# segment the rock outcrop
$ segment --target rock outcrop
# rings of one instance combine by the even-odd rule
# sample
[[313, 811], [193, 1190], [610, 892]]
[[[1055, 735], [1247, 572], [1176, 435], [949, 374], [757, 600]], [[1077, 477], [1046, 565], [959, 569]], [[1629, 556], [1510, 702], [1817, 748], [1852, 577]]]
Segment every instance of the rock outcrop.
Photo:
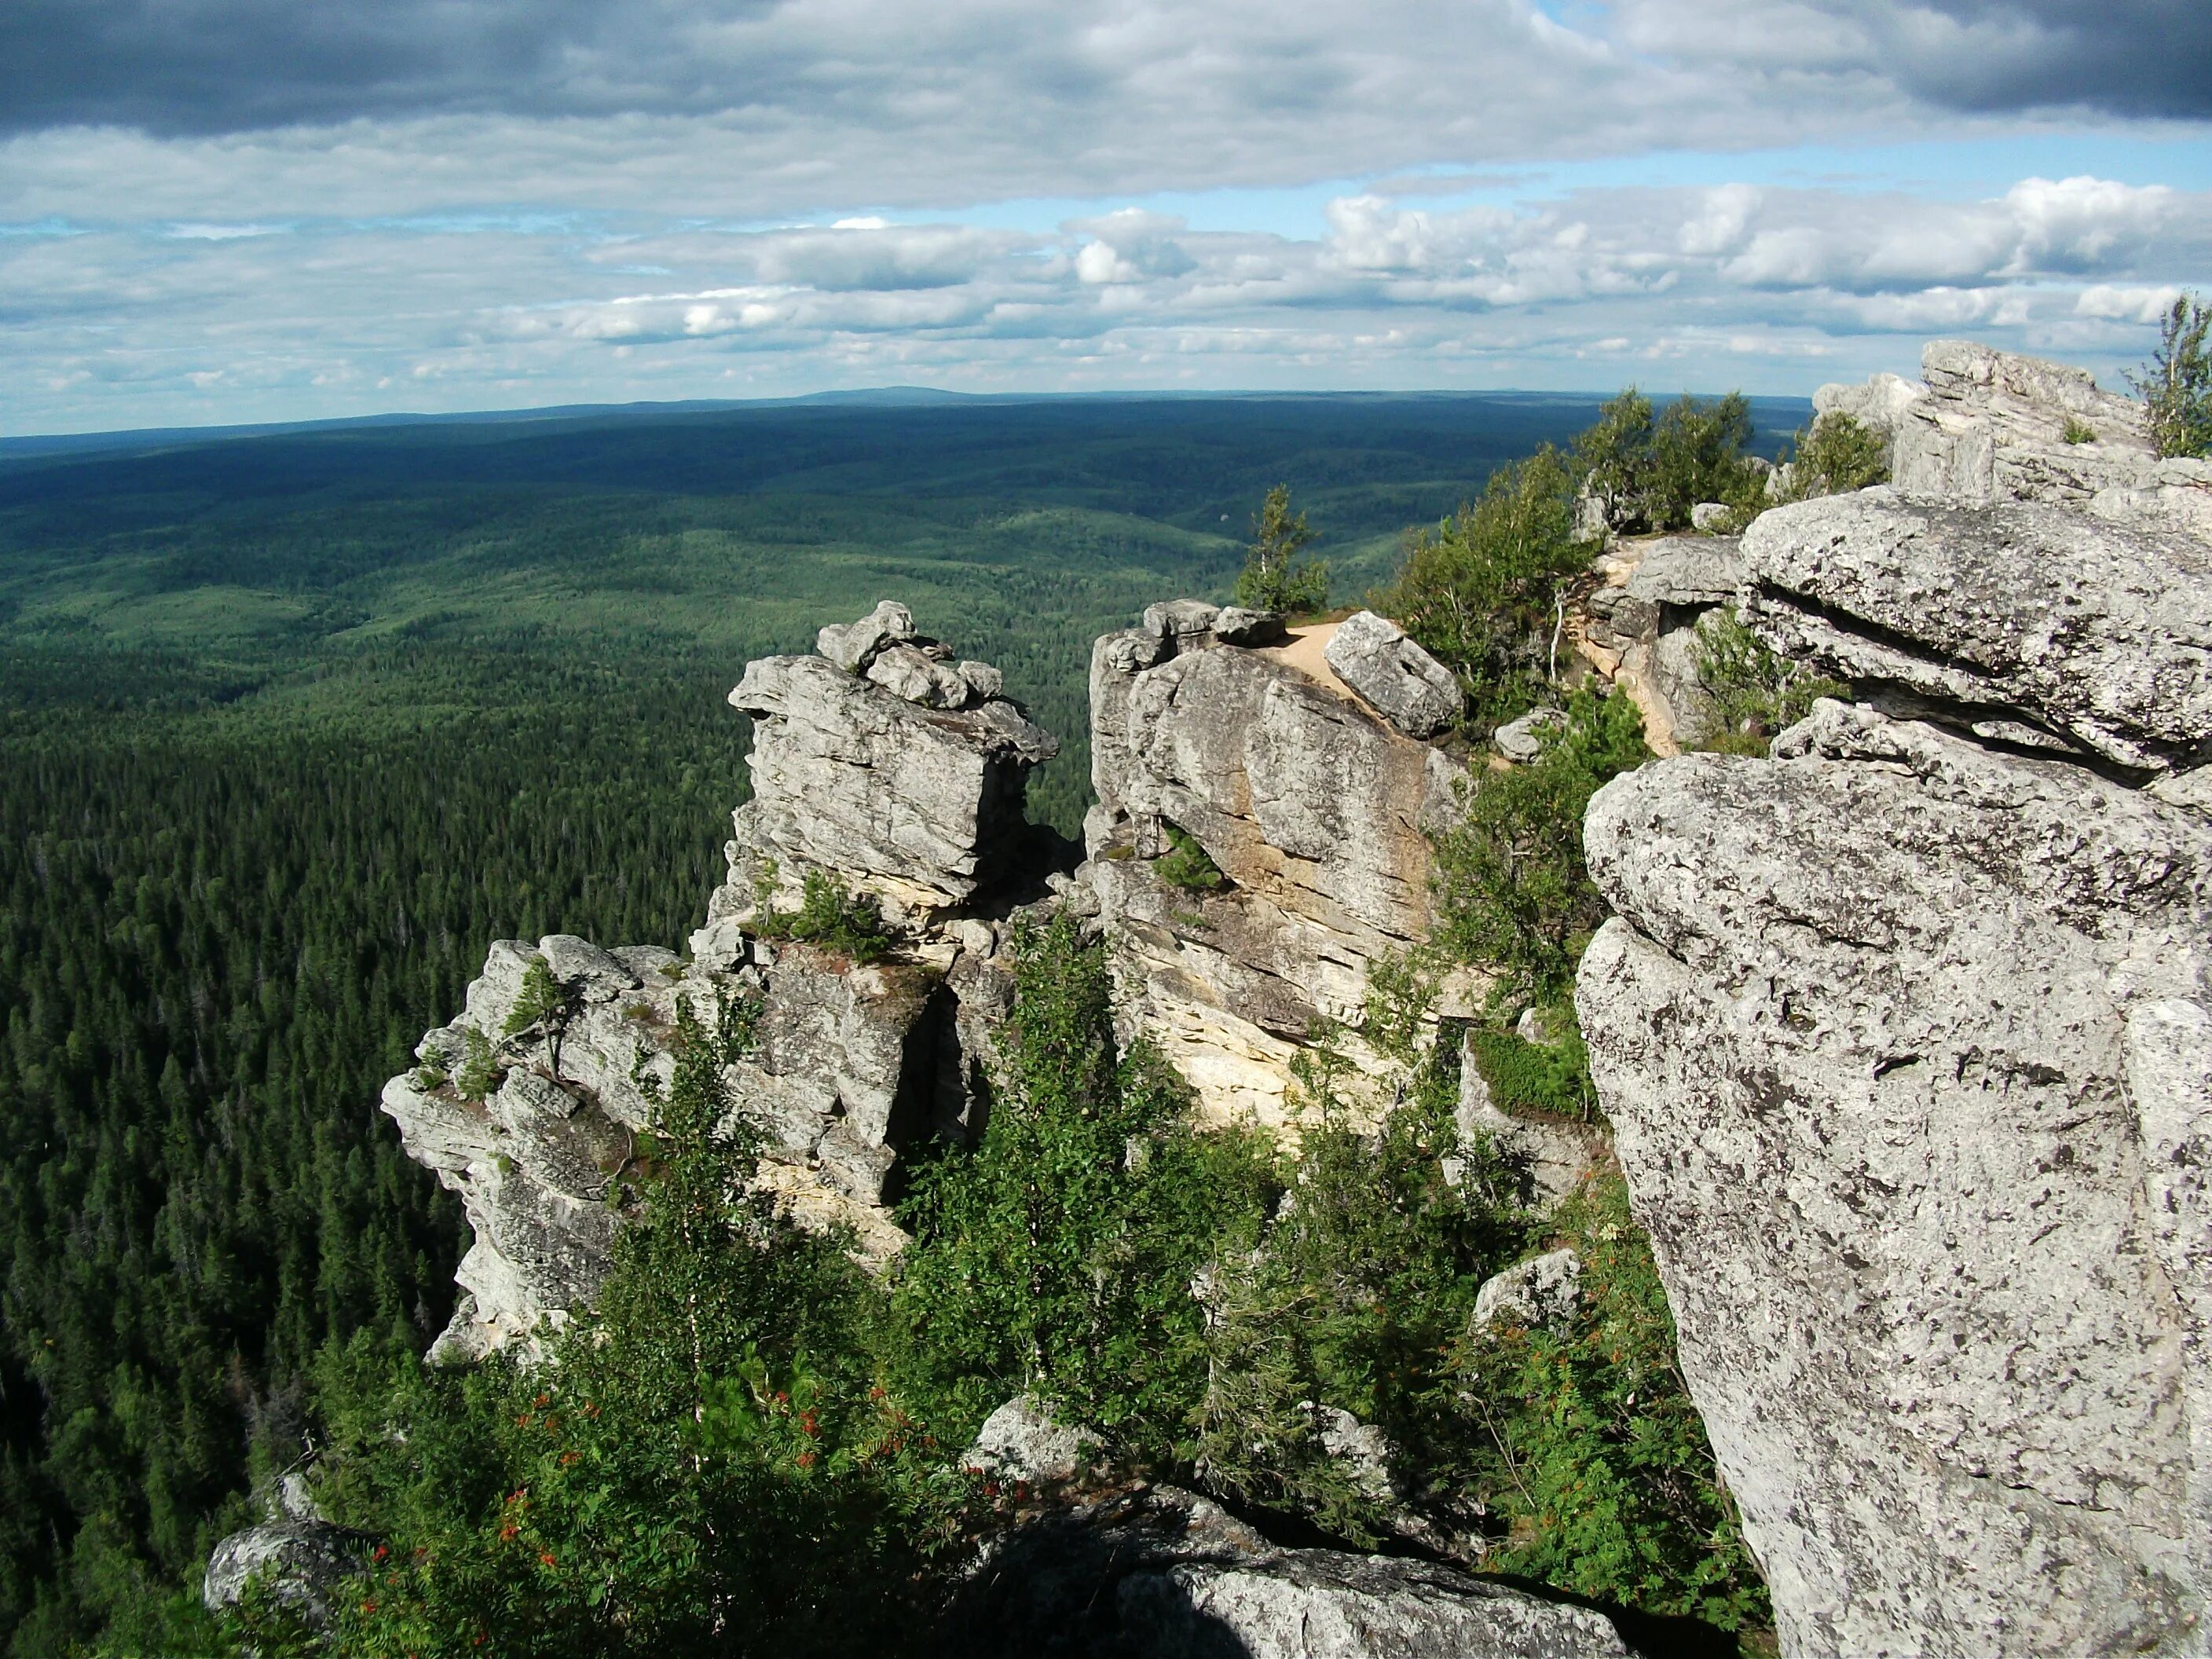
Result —
[[[724, 1005], [753, 1004], [750, 1044], [724, 1067], [731, 1099], [766, 1141], [760, 1180], [805, 1224], [851, 1227], [868, 1257], [885, 1258], [903, 1243], [885, 1207], [897, 1195], [902, 1155], [936, 1135], [972, 1133], [984, 1108], [988, 1028], [1007, 994], [999, 927], [1011, 904], [1044, 891], [1022, 804], [1027, 770], [1054, 751], [1053, 741], [1001, 696], [998, 673], [917, 635], [905, 608], [887, 603], [856, 623], [823, 629], [821, 658], [777, 657], [750, 664], [732, 702], [754, 715], [753, 799], [736, 811], [727, 882], [713, 894], [688, 962], [664, 947], [604, 950], [572, 935], [495, 943], [459, 1015], [422, 1040], [418, 1069], [391, 1079], [382, 1098], [409, 1152], [460, 1196], [474, 1237], [456, 1276], [464, 1295], [433, 1356], [461, 1363], [511, 1346], [526, 1353], [598, 1292], [618, 1229], [635, 1208], [659, 1089], [674, 1075], [670, 1045], [684, 1012], [712, 1030]], [[885, 961], [860, 964], [833, 948], [763, 936], [769, 912], [793, 908], [811, 871], [879, 902], [895, 946]], [[907, 675], [902, 652], [931, 666]]]
[[[1601, 1096], [1675, 1313], [1683, 1370], [1772, 1591], [1785, 1654], [2199, 1652], [2212, 1540], [2212, 1393], [2206, 1371], [2212, 1276], [2199, 1172], [2212, 1126], [2212, 817], [2198, 805], [2211, 735], [2212, 553], [2168, 500], [2130, 412], [2067, 370], [1942, 345], [1923, 363], [1929, 390], [1896, 403], [1899, 486], [1768, 512], [1742, 541], [1744, 613], [1768, 642], [1852, 682], [1862, 704], [1822, 702], [1763, 760], [1691, 755], [1615, 780], [1592, 801], [1584, 836], [1593, 875], [1617, 911], [1584, 957], [1577, 1000]], [[2099, 436], [2067, 444], [2057, 412], [2069, 410]]]
[[[1150, 610], [1142, 626], [1099, 640], [1091, 665], [1093, 783], [1099, 799], [1086, 824], [1085, 883], [1095, 896], [1131, 1021], [1164, 1050], [1196, 1089], [1203, 1111], [1217, 1121], [1285, 1122], [1293, 1063], [1316, 1028], [1328, 1021], [1352, 1028], [1345, 1049], [1357, 1065], [1378, 1065], [1358, 1039], [1372, 963], [1427, 937], [1431, 830], [1455, 810], [1466, 769], [1440, 749], [1404, 735], [1334, 678], [1326, 629], [1304, 630], [1283, 647], [1245, 649], [1212, 633], [1212, 607], [1188, 605]], [[1200, 847], [1219, 875], [1212, 884], [1171, 882], [1160, 872], [1178, 835]]]
[[1155, 1486], [1031, 1522], [1002, 1539], [970, 1573], [944, 1622], [939, 1650], [950, 1654], [1055, 1655], [1072, 1659], [1597, 1659], [1634, 1652], [1607, 1617], [1428, 1562], [1276, 1546], [1207, 1500], [1172, 1488]]
[[1644, 716], [1648, 740], [1656, 753], [1668, 756], [1711, 736], [1715, 715], [1698, 671], [1701, 623], [1735, 601], [1744, 574], [1741, 541], [1734, 536], [1669, 537], [1620, 545], [1600, 562], [1601, 584], [1583, 600], [1580, 647], [1585, 658], [1635, 700]]
[[202, 1600], [210, 1613], [220, 1613], [240, 1605], [250, 1584], [259, 1583], [272, 1606], [319, 1631], [328, 1625], [334, 1611], [332, 1602], [347, 1580], [364, 1571], [375, 1540], [362, 1534], [313, 1518], [279, 1518], [231, 1534], [214, 1547], [203, 1580]]
[[1027, 772], [1057, 752], [1057, 744], [997, 692], [997, 670], [933, 657], [911, 642], [859, 653], [842, 637], [838, 649], [866, 665], [859, 674], [823, 657], [775, 657], [751, 662], [729, 701], [753, 719], [752, 799], [735, 812], [728, 880], [710, 902], [705, 955], [755, 917], [761, 903], [796, 903], [808, 871], [826, 872], [878, 897], [894, 923], [921, 929], [975, 898], [992, 870], [1012, 866], [1028, 830], [1023, 809]]

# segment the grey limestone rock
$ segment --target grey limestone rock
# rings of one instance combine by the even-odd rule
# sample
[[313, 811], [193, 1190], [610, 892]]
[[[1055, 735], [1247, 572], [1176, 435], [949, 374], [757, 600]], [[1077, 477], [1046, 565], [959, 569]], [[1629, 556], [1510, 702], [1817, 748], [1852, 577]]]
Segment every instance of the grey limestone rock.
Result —
[[1747, 621], [1778, 652], [1814, 663], [1908, 713], [1925, 709], [2007, 739], [2077, 750], [2145, 771], [2191, 763], [2212, 744], [2212, 544], [2179, 532], [2127, 527], [2050, 503], [2021, 501], [1978, 509], [1911, 501], [1880, 488], [1771, 509], [1746, 533]]
[[[975, 894], [1023, 833], [1026, 773], [1057, 751], [1054, 741], [1002, 699], [951, 712], [927, 708], [813, 658], [780, 657], [751, 662], [730, 702], [756, 720], [750, 764], [754, 796], [736, 812], [731, 884], [712, 920], [742, 921], [750, 915], [755, 875], [771, 859], [790, 888], [809, 867], [833, 872], [857, 887], [877, 893], [899, 915], [929, 915], [959, 905]], [[964, 702], [970, 684], [950, 668], [928, 664], [958, 685]]]
[[[1094, 657], [1092, 758], [1100, 805], [1090, 819], [1085, 883], [1098, 896], [1107, 939], [1133, 1018], [1194, 1085], [1209, 1115], [1280, 1121], [1292, 1060], [1316, 1018], [1362, 1022], [1368, 964], [1427, 936], [1431, 848], [1424, 832], [1454, 811], [1462, 770], [1437, 750], [1404, 738], [1361, 705], [1267, 652], [1213, 648], [1188, 653], [1132, 673], [1117, 670], [1104, 647]], [[1229, 880], [1219, 891], [1191, 894], [1154, 875], [1151, 861], [1165, 850], [1165, 823], [1194, 836]]]
[[1140, 630], [1167, 642], [1171, 652], [1180, 645], [1198, 643], [1212, 633], [1220, 610], [1208, 602], [1190, 598], [1157, 603], [1147, 607], [1142, 614]]
[[1565, 716], [1558, 708], [1538, 708], [1497, 727], [1492, 739], [1501, 754], [1508, 760], [1524, 764], [1535, 761], [1541, 754], [1546, 733], [1558, 729]]
[[1277, 642], [1288, 636], [1285, 621], [1280, 613], [1230, 606], [1220, 611], [1212, 620], [1211, 630], [1215, 639], [1222, 643], [1243, 647], [1261, 646]]
[[1432, 737], [1457, 722], [1464, 700], [1456, 678], [1394, 623], [1371, 611], [1361, 610], [1340, 623], [1323, 652], [1329, 665], [1348, 687], [1384, 714], [1401, 731], [1416, 738]]
[[866, 678], [908, 702], [930, 708], [950, 710], [962, 708], [975, 698], [975, 684], [958, 668], [936, 659], [913, 645], [892, 645], [876, 654], [866, 671]]
[[[1924, 348], [1922, 367], [1928, 395], [1905, 401], [1893, 417], [1893, 481], [1905, 494], [1962, 506], [1982, 506], [2009, 501], [2085, 501], [2106, 489], [2139, 483], [2155, 466], [2140, 403], [2100, 390], [2084, 371], [1964, 341], [1941, 340]], [[2068, 442], [2069, 422], [2094, 434], [2089, 441]]]
[[1616, 779], [1592, 801], [1584, 831], [1593, 877], [1620, 915], [1601, 930], [1581, 966], [1577, 1006], [1638, 1217], [1649, 1229], [1678, 1326], [1681, 1365], [1773, 1594], [1784, 1652], [1796, 1656], [2195, 1651], [2204, 1605], [2212, 1472], [2207, 1331], [2212, 1285], [2198, 1170], [2212, 1117], [2206, 1032], [2212, 1004], [2212, 823], [2078, 764], [1995, 751], [1932, 726], [1823, 702], [1763, 760], [1692, 755]]
[[817, 632], [817, 647], [818, 653], [850, 674], [865, 673], [880, 651], [916, 637], [913, 617], [906, 606], [889, 600], [880, 602], [867, 617], [850, 624], [827, 624]]
[[1861, 384], [1826, 384], [1815, 390], [1812, 400], [1816, 417], [1833, 413], [1848, 416], [1863, 426], [1893, 441], [1908, 410], [1916, 401], [1929, 395], [1925, 383], [1906, 380], [1893, 373], [1883, 372]]
[[[1471, 1030], [1463, 1040], [1459, 1097], [1455, 1109], [1455, 1127], [1463, 1142], [1484, 1136], [1524, 1181], [1526, 1199], [1540, 1207], [1550, 1208], [1575, 1190], [1588, 1174], [1609, 1157], [1609, 1141], [1605, 1131], [1594, 1126], [1516, 1117], [1498, 1108], [1475, 1061]], [[1462, 1177], [1451, 1168], [1446, 1171], [1456, 1182]]]
[[1169, 1487], [1152, 1487], [1037, 1519], [999, 1542], [971, 1573], [939, 1630], [939, 1651], [1067, 1656], [1069, 1659], [1618, 1659], [1634, 1651], [1607, 1618], [1431, 1562], [1277, 1547], [1206, 1499]]
[[956, 665], [957, 672], [967, 683], [972, 694], [971, 700], [986, 701], [1000, 698], [1004, 692], [1004, 676], [1000, 670], [990, 664], [971, 659], [961, 659]]
[[1741, 538], [1727, 536], [1670, 537], [1650, 544], [1625, 586], [1626, 595], [1656, 606], [1698, 611], [1733, 601], [1743, 580], [1744, 559]]
[[1563, 1327], [1572, 1316], [1579, 1302], [1580, 1258], [1572, 1249], [1563, 1248], [1532, 1258], [1487, 1279], [1479, 1289], [1471, 1323], [1477, 1333], [1501, 1322], [1524, 1327]]
[[1005, 1403], [988, 1417], [962, 1460], [965, 1468], [997, 1476], [1001, 1480], [1023, 1480], [1042, 1486], [1073, 1480], [1100, 1447], [1096, 1437], [1085, 1430], [1058, 1421], [1044, 1401], [1025, 1394]]
[[1736, 510], [1724, 502], [1699, 502], [1692, 505], [1690, 514], [1692, 528], [1699, 532], [1719, 532], [1726, 526]]
[[312, 1628], [326, 1627], [333, 1613], [332, 1601], [346, 1581], [364, 1570], [376, 1541], [366, 1534], [319, 1520], [285, 1518], [246, 1528], [222, 1539], [213, 1549], [203, 1579], [202, 1600], [210, 1613], [219, 1613], [237, 1606], [252, 1582], [262, 1583], [276, 1606], [294, 1613]]

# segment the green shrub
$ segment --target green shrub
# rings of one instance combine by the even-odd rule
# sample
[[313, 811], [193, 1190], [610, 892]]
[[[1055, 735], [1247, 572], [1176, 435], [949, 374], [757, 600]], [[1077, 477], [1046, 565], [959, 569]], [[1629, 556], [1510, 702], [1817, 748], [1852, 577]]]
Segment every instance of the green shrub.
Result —
[[1432, 877], [1437, 919], [1433, 944], [1449, 959], [1484, 966], [1497, 975], [1496, 1005], [1558, 1002], [1565, 996], [1583, 945], [1605, 912], [1584, 863], [1581, 836], [1583, 815], [1590, 798], [1607, 781], [1649, 758], [1639, 713], [1628, 697], [1578, 688], [1565, 699], [1565, 720], [1547, 731], [1540, 758], [1527, 765], [1486, 771], [1476, 781], [1462, 819], [1436, 841]]
[[1753, 434], [1747, 400], [1735, 392], [1711, 402], [1685, 395], [1655, 417], [1650, 402], [1632, 386], [1601, 407], [1599, 419], [1576, 440], [1575, 461], [1581, 482], [1605, 505], [1609, 525], [1624, 532], [1687, 528], [1692, 507], [1706, 501], [1725, 502], [1747, 515], [1763, 497], [1764, 477], [1743, 453]]
[[1729, 1631], [1770, 1621], [1770, 1604], [1676, 1361], [1674, 1325], [1647, 1239], [1630, 1213], [1625, 1182], [1615, 1174], [1593, 1179], [1553, 1218], [1558, 1241], [1574, 1248], [1581, 1263], [1578, 1310], [1563, 1330], [1529, 1329], [1503, 1321], [1456, 1345], [1441, 1409], [1459, 1411], [1469, 1437], [1483, 1443], [1470, 1486], [1510, 1528], [1486, 1566], [1651, 1613], [1691, 1615]]
[[977, 1147], [949, 1149], [920, 1172], [901, 1215], [915, 1238], [897, 1262], [891, 1297], [907, 1337], [912, 1389], [945, 1422], [969, 1427], [1006, 1398], [1029, 1389], [1061, 1402], [1073, 1417], [1101, 1430], [1121, 1455], [1154, 1464], [1171, 1461], [1202, 1386], [1201, 1310], [1190, 1293], [1190, 1279], [1216, 1248], [1256, 1231], [1272, 1182], [1272, 1159], [1263, 1139], [1243, 1133], [1198, 1133], [1188, 1125], [1188, 1089], [1149, 1048], [1117, 1050], [1103, 947], [1081, 943], [1074, 920], [1064, 915], [1016, 935], [1014, 1006], [1002, 1030], [988, 1121]]
[[1328, 566], [1321, 562], [1297, 565], [1297, 556], [1313, 539], [1304, 514], [1291, 514], [1288, 485], [1279, 484], [1271, 489], [1253, 523], [1253, 538], [1234, 592], [1237, 605], [1290, 615], [1319, 613], [1328, 606]]
[[[893, 943], [881, 914], [880, 903], [872, 895], [853, 896], [837, 877], [818, 869], [805, 872], [800, 907], [792, 911], [775, 911], [763, 896], [750, 929], [758, 938], [791, 939], [839, 953], [862, 965], [882, 960], [890, 953]], [[766, 891], [773, 893], [775, 880], [772, 865], [765, 880]]]
[[1169, 850], [1152, 863], [1152, 872], [1167, 884], [1188, 891], [1213, 891], [1224, 886], [1226, 878], [1195, 837], [1172, 823], [1164, 822], [1162, 827]]
[[1722, 502], [1741, 510], [1754, 510], [1764, 495], [1764, 475], [1750, 464], [1744, 453], [1753, 437], [1748, 401], [1737, 392], [1711, 402], [1685, 396], [1661, 413], [1653, 432], [1650, 485], [1645, 501], [1645, 517], [1653, 529], [1680, 529], [1690, 526], [1692, 507], [1705, 501]]
[[1773, 736], [1804, 717], [1819, 697], [1847, 697], [1850, 689], [1775, 653], [1745, 625], [1733, 608], [1713, 611], [1698, 623], [1694, 654], [1699, 681], [1714, 705], [1714, 732], [1701, 747], [1718, 752], [1765, 756]]
[[564, 990], [553, 974], [547, 961], [541, 957], [533, 959], [526, 969], [514, 1004], [502, 1029], [502, 1035], [510, 1038], [544, 1021], [556, 1020], [565, 1010], [567, 999]]
[[1507, 465], [1492, 474], [1479, 500], [1432, 529], [1407, 532], [1395, 582], [1371, 598], [1373, 608], [1395, 619], [1416, 641], [1457, 673], [1469, 697], [1474, 722], [1484, 730], [1528, 710], [1554, 672], [1568, 587], [1587, 569], [1591, 548], [1576, 538], [1573, 476], [1564, 457], [1547, 446], [1526, 460]]
[[462, 1061], [454, 1073], [453, 1081], [458, 1092], [466, 1100], [482, 1102], [498, 1086], [501, 1072], [492, 1046], [482, 1031], [471, 1024], [465, 1028]]
[[1592, 1121], [1599, 1116], [1595, 1089], [1589, 1073], [1587, 1052], [1569, 1000], [1547, 1010], [1559, 1035], [1553, 1043], [1531, 1043], [1511, 1031], [1492, 1027], [1478, 1028], [1470, 1036], [1475, 1065], [1490, 1092], [1492, 1103], [1509, 1115]]
[[434, 1371], [363, 1336], [325, 1352], [315, 1381], [322, 1444], [317, 1494], [332, 1515], [386, 1540], [367, 1574], [339, 1597], [329, 1647], [308, 1646], [264, 1610], [248, 1610], [232, 1633], [268, 1656], [338, 1651], [362, 1659], [499, 1655], [809, 1654], [893, 1646], [914, 1620], [928, 1552], [951, 1539], [963, 1487], [868, 1368], [871, 1289], [836, 1240], [807, 1237], [743, 1189], [757, 1143], [729, 1123], [713, 1033], [681, 1012], [676, 1078], [659, 1109], [665, 1164], [640, 1218], [623, 1230], [598, 1311], [554, 1342], [554, 1363], [527, 1370], [500, 1359], [462, 1371]]
[[1304, 1106], [1319, 1121], [1305, 1128], [1291, 1193], [1256, 1250], [1218, 1257], [1207, 1285], [1206, 1378], [1194, 1463], [1199, 1480], [1211, 1490], [1243, 1501], [1309, 1514], [1337, 1535], [1370, 1544], [1387, 1533], [1390, 1495], [1365, 1492], [1319, 1442], [1314, 1405], [1341, 1409], [1383, 1429], [1415, 1498], [1447, 1489], [1468, 1465], [1463, 1426], [1436, 1412], [1436, 1396], [1449, 1394], [1447, 1354], [1468, 1322], [1482, 1281], [1526, 1248], [1528, 1224], [1510, 1202], [1513, 1183], [1487, 1142], [1462, 1147], [1452, 1122], [1456, 1076], [1433, 1051], [1412, 1073], [1410, 1085], [1373, 1135], [1348, 1126], [1325, 1046], [1318, 1063], [1305, 1067]]
[[2079, 445], [2096, 441], [2097, 434], [2094, 428], [2077, 416], [2069, 415], [2062, 429], [2062, 441], [2069, 445]]
[[1785, 486], [1778, 492], [1778, 501], [1792, 501], [1853, 491], [1887, 481], [1890, 475], [1887, 439], [1844, 411], [1833, 410], [1822, 414], [1796, 434]]
[[2135, 391], [2147, 401], [2150, 436], [2157, 453], [2162, 457], [2198, 457], [2212, 455], [2212, 310], [2198, 295], [2185, 294], [2178, 297], [2162, 321], [2160, 343], [2139, 374], [2130, 377]]

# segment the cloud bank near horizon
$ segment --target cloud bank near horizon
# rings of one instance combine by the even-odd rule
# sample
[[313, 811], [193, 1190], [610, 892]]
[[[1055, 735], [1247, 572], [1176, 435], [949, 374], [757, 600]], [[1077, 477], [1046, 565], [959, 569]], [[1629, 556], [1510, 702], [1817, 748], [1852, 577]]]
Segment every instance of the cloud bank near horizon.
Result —
[[[2210, 10], [2168, 0], [1766, 0], [1377, 2], [1353, 25], [1240, 0], [1035, 8], [989, 0], [644, 0], [617, 13], [577, 0], [397, 0], [375, 9], [245, 0], [26, 0], [0, 15], [0, 324], [15, 431], [636, 398], [773, 394], [901, 380], [975, 389], [1647, 384], [1788, 389], [1910, 362], [1922, 337], [1961, 331], [2104, 367], [2139, 360], [2157, 307], [2212, 269]], [[1856, 145], [1906, 142], [1923, 155], [2017, 131], [2063, 155], [2068, 137], [2155, 136], [2191, 163], [2193, 187], [2071, 167], [2019, 171], [1976, 191], [1905, 178], [1821, 177]], [[1785, 182], [1652, 182], [1653, 157], [1801, 149], [1808, 164]]]

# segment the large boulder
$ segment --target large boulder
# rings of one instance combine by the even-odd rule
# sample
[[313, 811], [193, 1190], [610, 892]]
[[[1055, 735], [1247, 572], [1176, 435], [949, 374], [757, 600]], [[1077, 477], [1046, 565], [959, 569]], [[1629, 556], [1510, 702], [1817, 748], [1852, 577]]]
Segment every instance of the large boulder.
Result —
[[1326, 660], [1343, 683], [1383, 714], [1401, 732], [1417, 739], [1436, 736], [1455, 724], [1463, 709], [1463, 694], [1455, 677], [1393, 623], [1370, 611], [1360, 611], [1339, 623], [1325, 650]]
[[[1600, 932], [1581, 966], [1577, 1001], [1596, 1082], [1674, 1310], [1683, 1370], [1771, 1587], [1786, 1654], [2032, 1654], [2195, 1650], [2212, 1552], [2212, 1402], [2205, 1320], [2212, 1307], [2202, 1160], [2212, 1147], [2212, 820], [2077, 764], [1991, 750], [1935, 726], [1823, 702], [1763, 760], [1695, 756], [1643, 769], [1599, 792], [1584, 826], [1591, 872], [1620, 915]], [[2141, 590], [2118, 573], [2118, 596], [2074, 595], [2083, 640]], [[2106, 697], [2131, 734], [2163, 728], [2156, 702]], [[2005, 602], [1960, 562], [1964, 615]], [[2075, 706], [2056, 684], [2034, 706]]]
[[[1285, 1121], [1295, 1060], [1318, 1023], [1362, 1024], [1370, 966], [1382, 954], [1403, 951], [1427, 937], [1431, 849], [1426, 832], [1454, 811], [1464, 770], [1437, 750], [1404, 737], [1354, 699], [1298, 666], [1287, 649], [1251, 650], [1186, 640], [1163, 659], [1124, 647], [1132, 635], [1111, 634], [1098, 642], [1092, 665], [1093, 775], [1100, 802], [1089, 820], [1085, 881], [1097, 897], [1131, 1021], [1156, 1041], [1199, 1092], [1201, 1111], [1218, 1121]], [[1177, 834], [1202, 848], [1222, 877], [1212, 888], [1175, 885], [1160, 873]]]
[[1811, 660], [1901, 712], [1926, 712], [1954, 720], [1990, 739], [2067, 750], [2145, 771], [2202, 763], [2212, 742], [2212, 544], [2178, 532], [2124, 526], [2051, 503], [2020, 502], [1979, 508], [1910, 500], [1880, 488], [1779, 507], [1760, 516], [1743, 538], [1747, 623], [1784, 655]]
[[1089, 1659], [1616, 1659], [1634, 1652], [1609, 1619], [1592, 1610], [1541, 1600], [1517, 1588], [1425, 1561], [1278, 1547], [1204, 1498], [1157, 1486], [1031, 1521], [997, 1543], [969, 1574], [938, 1630], [938, 1651]]
[[2077, 368], [1958, 340], [1938, 340], [1923, 348], [1921, 368], [1928, 395], [1892, 403], [1893, 482], [1909, 495], [1970, 507], [2024, 500], [2085, 501], [2104, 489], [2136, 482], [2154, 465], [2142, 404], [2099, 388], [2091, 376]]
[[209, 1612], [220, 1614], [240, 1605], [250, 1585], [258, 1583], [275, 1608], [294, 1615], [313, 1630], [326, 1628], [335, 1610], [333, 1601], [347, 1582], [366, 1570], [376, 1541], [365, 1534], [317, 1519], [283, 1517], [232, 1534], [215, 1545], [203, 1578], [202, 1600]]
[[775, 657], [751, 662], [729, 701], [755, 720], [750, 767], [754, 798], [735, 811], [730, 879], [716, 921], [748, 920], [771, 862], [781, 899], [791, 902], [805, 871], [827, 871], [879, 897], [895, 920], [920, 926], [971, 899], [994, 871], [1012, 864], [1025, 829], [1024, 802], [1028, 771], [1056, 753], [1056, 743], [1003, 697], [975, 701], [974, 683], [951, 665], [933, 661], [911, 647], [899, 645], [872, 659], [869, 672], [893, 683], [859, 678], [820, 657]]

